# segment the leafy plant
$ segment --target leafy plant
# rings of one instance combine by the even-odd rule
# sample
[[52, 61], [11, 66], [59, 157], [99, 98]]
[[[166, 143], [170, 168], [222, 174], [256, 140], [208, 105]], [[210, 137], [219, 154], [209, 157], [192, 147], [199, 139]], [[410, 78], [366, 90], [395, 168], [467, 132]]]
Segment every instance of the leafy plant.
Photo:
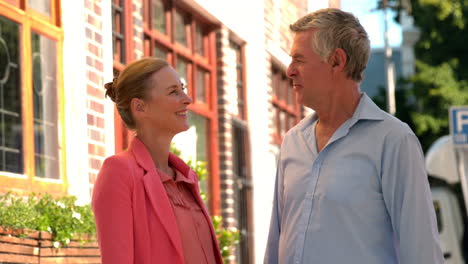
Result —
[[96, 233], [94, 219], [90, 205], [78, 205], [76, 196], [70, 196], [54, 197], [49, 194], [40, 194], [32, 193], [27, 197], [19, 196], [11, 192], [0, 196], [0, 226], [14, 230], [25, 230], [46, 231], [52, 233], [53, 245], [57, 247], [68, 244], [73, 238], [77, 237], [82, 240], [81, 234], [85, 234], [93, 236]]
[[239, 243], [240, 234], [238, 230], [230, 230], [223, 228], [222, 223], [222, 217], [218, 216], [213, 216], [212, 219], [213, 224], [217, 237], [219, 244], [220, 249], [223, 260], [224, 263], [228, 263], [228, 259], [226, 259], [230, 256], [234, 246]]
[[[224, 264], [229, 262], [227, 258], [231, 255], [232, 249], [233, 251], [235, 245], [239, 244], [240, 235], [239, 230], [233, 229], [227, 229], [223, 227], [222, 222], [222, 216], [213, 216], [212, 221], [218, 241], [221, 254], [223, 258]], [[205, 203], [206, 203], [208, 197], [206, 193], [206, 188], [204, 188], [208, 179], [208, 171], [206, 167], [207, 163], [203, 161], [196, 161], [189, 159], [187, 163], [191, 168], [197, 175], [199, 179], [200, 189], [200, 194]], [[181, 156], [181, 151], [177, 149], [174, 145], [171, 145], [171, 152], [178, 156]]]

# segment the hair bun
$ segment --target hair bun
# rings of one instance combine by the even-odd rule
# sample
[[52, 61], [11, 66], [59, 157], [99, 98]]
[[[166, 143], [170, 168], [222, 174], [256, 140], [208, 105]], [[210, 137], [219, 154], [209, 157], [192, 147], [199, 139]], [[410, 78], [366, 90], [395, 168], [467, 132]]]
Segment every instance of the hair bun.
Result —
[[104, 87], [106, 90], [105, 94], [106, 98], [108, 96], [114, 103], [116, 100], [115, 86], [117, 82], [117, 78], [114, 78], [112, 82], [109, 82], [104, 85]]

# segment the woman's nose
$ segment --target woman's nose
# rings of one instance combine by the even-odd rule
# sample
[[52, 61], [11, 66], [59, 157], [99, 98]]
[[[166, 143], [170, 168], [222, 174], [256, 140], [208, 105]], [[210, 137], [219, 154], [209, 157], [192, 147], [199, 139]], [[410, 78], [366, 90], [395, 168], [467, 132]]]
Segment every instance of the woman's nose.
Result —
[[183, 103], [188, 105], [189, 104], [193, 103], [193, 101], [191, 97], [189, 97], [185, 92], [184, 94]]

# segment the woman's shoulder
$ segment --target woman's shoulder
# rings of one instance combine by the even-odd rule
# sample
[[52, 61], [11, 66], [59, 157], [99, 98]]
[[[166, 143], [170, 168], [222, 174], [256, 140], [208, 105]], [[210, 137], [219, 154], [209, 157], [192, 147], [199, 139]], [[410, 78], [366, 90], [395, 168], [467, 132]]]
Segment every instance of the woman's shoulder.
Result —
[[102, 167], [106, 167], [107, 166], [123, 168], [127, 167], [127, 169], [130, 169], [135, 161], [133, 157], [127, 152], [129, 151], [125, 151], [120, 153], [112, 155], [106, 158], [103, 163]]
[[128, 151], [125, 151], [120, 153], [107, 157], [102, 164], [101, 169], [99, 174], [103, 175], [108, 174], [114, 174], [122, 175], [126, 177], [130, 177], [135, 173], [133, 173], [136, 168], [136, 162], [134, 158]]

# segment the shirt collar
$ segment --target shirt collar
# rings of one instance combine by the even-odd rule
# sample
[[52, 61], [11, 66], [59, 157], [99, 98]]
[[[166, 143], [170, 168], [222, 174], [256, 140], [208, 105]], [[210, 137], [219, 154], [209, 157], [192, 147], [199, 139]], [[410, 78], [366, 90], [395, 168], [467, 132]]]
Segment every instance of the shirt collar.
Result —
[[[360, 99], [358, 105], [355, 110], [351, 119], [355, 119], [356, 121], [361, 120], [383, 120], [384, 116], [381, 109], [368, 97], [366, 93], [362, 92], [360, 94]], [[307, 128], [315, 122], [318, 118], [318, 117], [315, 111], [314, 113], [304, 120], [303, 129]]]
[[381, 109], [368, 97], [366, 93], [362, 92], [361, 91], [361, 95], [359, 103], [352, 117], [353, 119], [360, 120], [383, 120], [384, 116]]
[[175, 169], [176, 177], [175, 175], [175, 180], [171, 179], [173, 178], [171, 177], [162, 171], [158, 169], [157, 170], [157, 171], [163, 183], [164, 182], [170, 181], [179, 182], [185, 182], [190, 184], [194, 183], [193, 180], [186, 177], [182, 174], [179, 170]]

